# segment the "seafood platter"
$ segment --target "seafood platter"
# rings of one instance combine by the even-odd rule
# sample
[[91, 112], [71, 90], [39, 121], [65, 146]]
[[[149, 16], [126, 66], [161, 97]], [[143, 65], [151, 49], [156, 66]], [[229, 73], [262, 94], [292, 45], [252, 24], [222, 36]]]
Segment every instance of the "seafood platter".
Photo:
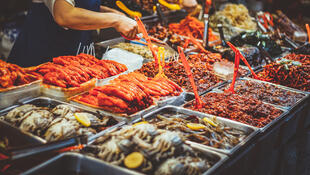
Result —
[[[90, 112], [73, 105], [63, 102], [51, 99], [47, 97], [38, 97], [21, 102], [21, 104], [13, 106], [0, 112], [0, 120], [1, 124], [11, 126], [10, 133], [15, 133], [20, 131], [28, 135], [42, 143], [50, 142], [69, 138], [78, 135], [88, 135], [90, 139], [91, 137], [121, 122], [111, 116], [106, 116], [99, 113]], [[90, 122], [90, 124], [84, 122], [79, 119], [86, 115]]]
[[[177, 20], [166, 21], [156, 15], [144, 18], [145, 24], [136, 16], [137, 25], [143, 31], [133, 40], [123, 37], [97, 43], [100, 53], [92, 55], [84, 53], [56, 57], [45, 63], [32, 67], [24, 68], [0, 60], [0, 174], [22, 174], [26, 175], [43, 174], [161, 174], [255, 174], [266, 170], [266, 174], [271, 174], [267, 167], [275, 169], [276, 164], [285, 170], [285, 158], [292, 140], [305, 132], [310, 125], [310, 45], [301, 38], [306, 33], [279, 11], [272, 15], [267, 12], [252, 13], [243, 5], [227, 4], [214, 13], [204, 14], [202, 18], [191, 16], [174, 16]], [[108, 54], [110, 48], [127, 52], [135, 56], [141, 65], [128, 65], [135, 61], [121, 62], [128, 58], [117, 52], [111, 55], [119, 58], [104, 59]], [[131, 8], [137, 3], [148, 11], [154, 10], [148, 1], [125, 2]], [[161, 6], [167, 3], [176, 3], [177, 1], [160, 2]], [[172, 8], [165, 6], [164, 11]], [[299, 33], [297, 37], [293, 30]], [[21, 163], [26, 167], [20, 168]]]

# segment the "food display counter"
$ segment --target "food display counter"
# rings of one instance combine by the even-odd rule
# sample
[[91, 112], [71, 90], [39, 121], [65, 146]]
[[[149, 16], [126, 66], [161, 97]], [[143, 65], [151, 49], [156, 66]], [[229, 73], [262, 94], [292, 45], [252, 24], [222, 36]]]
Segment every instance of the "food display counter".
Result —
[[[116, 38], [96, 44], [96, 48], [103, 52], [96, 56], [85, 54], [55, 57], [49, 62], [26, 69], [0, 60], [0, 174], [22, 174], [26, 175], [43, 174], [221, 174], [285, 174], [292, 171], [287, 162], [292, 153], [303, 151], [308, 144], [297, 146], [297, 140], [308, 131], [310, 124], [310, 65], [309, 44], [294, 39], [291, 28], [280, 32], [287, 32], [291, 40], [300, 44], [300, 48], [291, 48], [268, 30], [286, 25], [284, 20], [293, 23], [280, 13], [274, 14], [275, 24], [263, 30], [259, 15], [251, 17], [246, 6], [230, 4], [210, 17], [209, 39], [208, 46], [203, 42], [205, 34], [205, 23], [192, 16], [169, 16], [169, 25], [161, 25], [157, 16], [145, 17], [144, 22], [153, 41], [152, 47], [159, 53], [154, 59], [149, 45], [144, 45], [146, 41], [128, 41], [123, 38]], [[127, 65], [115, 61], [102, 59], [109, 48], [117, 48], [143, 57], [142, 67], [130, 70]], [[217, 27], [219, 23], [223, 23], [226, 40], [222, 38], [221, 30]], [[241, 53], [245, 58], [239, 67], [239, 57]], [[181, 58], [184, 49], [186, 59]], [[305, 32], [298, 27], [298, 33]], [[24, 152], [31, 149], [28, 154]]]

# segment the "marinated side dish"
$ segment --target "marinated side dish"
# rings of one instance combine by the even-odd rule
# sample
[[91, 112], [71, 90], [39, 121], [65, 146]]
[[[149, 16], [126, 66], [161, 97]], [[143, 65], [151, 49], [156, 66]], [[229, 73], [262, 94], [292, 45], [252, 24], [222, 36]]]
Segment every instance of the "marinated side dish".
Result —
[[95, 134], [100, 131], [105, 129], [118, 123], [115, 119], [107, 116], [99, 116], [93, 113], [86, 112], [72, 107], [64, 104], [59, 105], [53, 108], [47, 107], [41, 107], [30, 104], [26, 104], [21, 106], [17, 107], [10, 111], [5, 115], [0, 118], [0, 119], [5, 121], [20, 129], [24, 132], [28, 132], [40, 137], [48, 141], [53, 141], [60, 140], [72, 137], [78, 135], [91, 135]]
[[[235, 85], [234, 89], [236, 93], [241, 95], [251, 97], [255, 99], [261, 100], [261, 101], [273, 104], [287, 107], [291, 106], [295, 104], [306, 95], [303, 94], [294, 92], [287, 90], [284, 89], [271, 84], [264, 83], [248, 80], [237, 80], [235, 84]], [[222, 90], [228, 89], [230, 85], [225, 86], [227, 87], [222, 88]]]
[[290, 54], [278, 61], [270, 64], [266, 65], [262, 71], [257, 74], [259, 78], [259, 79], [281, 85], [297, 89], [304, 91], [310, 91], [310, 56], [308, 55], [300, 55]]
[[90, 55], [85, 54], [81, 54], [76, 56], [62, 56], [53, 58], [53, 62], [49, 62], [38, 66], [31, 71], [31, 73], [38, 76], [42, 78], [44, 83], [47, 84], [56, 86], [64, 88], [76, 87], [80, 87], [82, 83], [85, 83], [93, 78], [102, 79], [119, 74], [127, 70], [127, 67], [123, 64], [110, 60], [100, 60]]
[[203, 100], [203, 106], [201, 109], [197, 109], [194, 101], [188, 102], [190, 103], [185, 104], [185, 107], [190, 109], [217, 116], [226, 118], [256, 127], [262, 128], [271, 122], [282, 114], [282, 111], [270, 105], [265, 104], [261, 101], [247, 96], [243, 96], [235, 94], [229, 93], [208, 93], [200, 98]]
[[[200, 21], [196, 18], [195, 17], [187, 16], [186, 18], [180, 21], [180, 23], [175, 23], [169, 24], [169, 30], [175, 33], [184, 36], [188, 36], [186, 37], [192, 36], [197, 39], [203, 39], [204, 29], [204, 23]], [[213, 34], [212, 30], [213, 29], [209, 28], [209, 41], [212, 41], [219, 40], [219, 37]]]
[[[188, 57], [188, 61], [194, 64], [198, 62], [201, 63], [206, 63], [208, 70], [213, 71], [214, 71], [214, 65], [216, 62], [220, 62], [225, 64], [228, 66], [234, 67], [234, 61], [232, 62], [225, 58], [228, 58], [220, 55], [222, 54], [214, 53], [205, 54], [203, 53], [199, 53], [197, 54], [189, 55]], [[248, 72], [249, 71], [241, 67], [239, 67], [238, 74], [239, 76], [243, 76], [247, 74]]]
[[22, 68], [17, 65], [5, 62], [0, 59], [0, 91], [16, 86], [18, 86], [31, 83], [32, 82], [38, 80], [38, 77], [28, 73], [27, 72], [24, 68]]
[[210, 26], [213, 30], [218, 32], [217, 24], [222, 24], [223, 26], [223, 31], [225, 35], [226, 38], [229, 38], [238, 34], [246, 30], [247, 31], [252, 31], [257, 29], [257, 27], [256, 23], [252, 20], [248, 10], [244, 5], [240, 4], [227, 4], [223, 10], [219, 11], [218, 11], [213, 15], [210, 18]]
[[[149, 46], [137, 45], [139, 44], [125, 43], [118, 43], [120, 44], [113, 45], [112, 48], [119, 48], [136, 54], [140, 55], [146, 59], [154, 60], [151, 50], [147, 47]], [[165, 58], [169, 58], [174, 56], [175, 52], [174, 51], [169, 49], [165, 49], [164, 54], [165, 54]]]
[[157, 128], [155, 125], [141, 122], [133, 125], [127, 126], [113, 132], [106, 134], [95, 141], [95, 143], [85, 148], [82, 153], [95, 157], [112, 164], [120, 166], [143, 173], [159, 175], [177, 174], [202, 174], [214, 165], [218, 161], [215, 159], [207, 157], [201, 152], [193, 149], [193, 148], [184, 143], [185, 139], [180, 132], [173, 131], [169, 131]]
[[[193, 77], [198, 89], [198, 92], [203, 92], [216, 85], [222, 82], [217, 76], [211, 73], [207, 68], [205, 63], [200, 63], [196, 63], [191, 65], [191, 69], [193, 74]], [[164, 70], [165, 75], [171, 80], [176, 83], [180, 86], [187, 91], [192, 92], [193, 92], [189, 79], [183, 65], [179, 62], [178, 61], [174, 61], [172, 62], [167, 62], [163, 68]], [[158, 72], [158, 66], [156, 66], [155, 62], [148, 62], [150, 63], [143, 64], [142, 68], [136, 71], [143, 74], [148, 77], [154, 77]]]
[[249, 133], [229, 127], [219, 123], [211, 119], [207, 118], [201, 118], [193, 115], [191, 116], [180, 114], [173, 115], [169, 114], [160, 114], [147, 122], [153, 124], [160, 129], [166, 129], [170, 131], [174, 131], [181, 132], [186, 139], [187, 140], [199, 143], [216, 148], [228, 150], [231, 149], [243, 140], [244, 140]]
[[172, 81], [166, 78], [162, 77], [157, 77], [149, 79], [142, 74], [134, 72], [128, 74], [119, 76], [119, 77], [113, 80], [108, 84], [103, 86], [99, 86], [81, 95], [75, 97], [71, 100], [81, 103], [97, 108], [103, 109], [111, 112], [118, 113], [132, 114], [147, 108], [153, 104], [153, 100], [160, 97], [173, 96], [177, 96], [183, 91], [180, 87]]

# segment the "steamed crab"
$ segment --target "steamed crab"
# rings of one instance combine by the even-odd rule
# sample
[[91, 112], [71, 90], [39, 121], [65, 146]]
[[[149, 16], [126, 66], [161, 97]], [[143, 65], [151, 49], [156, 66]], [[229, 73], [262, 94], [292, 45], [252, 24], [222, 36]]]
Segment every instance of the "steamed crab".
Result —
[[210, 168], [210, 164], [207, 161], [197, 157], [183, 156], [178, 156], [180, 157], [167, 159], [164, 163], [162, 163], [155, 173], [155, 175], [181, 175], [190, 174], [192, 175], [201, 174]]
[[99, 150], [98, 157], [105, 161], [107, 161], [113, 164], [120, 165], [124, 159], [125, 158], [125, 154], [121, 151], [118, 145], [119, 140], [120, 141], [116, 136], [112, 136], [110, 139], [110, 140], [99, 146], [98, 145]]
[[37, 109], [39, 108], [35, 106], [30, 104], [25, 104], [27, 105], [23, 105], [16, 108], [12, 110], [5, 116], [5, 120], [12, 124], [16, 125], [20, 124], [21, 121], [25, 119], [25, 114], [30, 111]]
[[25, 113], [23, 117], [24, 119], [19, 127], [22, 131], [24, 131], [34, 133], [38, 135], [41, 135], [42, 131], [46, 129], [49, 126], [53, 119], [53, 114], [48, 111], [43, 109], [39, 109], [37, 110], [33, 110], [26, 113]]
[[44, 135], [44, 138], [48, 141], [52, 141], [59, 140], [72, 137], [78, 135], [90, 135], [96, 133], [96, 132], [94, 129], [90, 128], [81, 127], [81, 124], [75, 120], [69, 120], [65, 118], [56, 118], [51, 124], [47, 130]]
[[157, 136], [153, 139], [153, 142], [150, 147], [145, 150], [146, 154], [150, 156], [155, 155], [157, 155], [153, 158], [158, 161], [161, 159], [166, 158], [170, 156], [174, 155], [176, 148], [177, 148], [182, 145], [183, 141], [183, 139], [179, 132], [174, 132], [161, 130], [162, 134], [161, 134]]
[[130, 138], [134, 136], [135, 136], [139, 138], [148, 142], [155, 136], [158, 134], [157, 129], [154, 125], [145, 123], [137, 125], [126, 126], [119, 131], [114, 134], [117, 135], [121, 135], [125, 138]]

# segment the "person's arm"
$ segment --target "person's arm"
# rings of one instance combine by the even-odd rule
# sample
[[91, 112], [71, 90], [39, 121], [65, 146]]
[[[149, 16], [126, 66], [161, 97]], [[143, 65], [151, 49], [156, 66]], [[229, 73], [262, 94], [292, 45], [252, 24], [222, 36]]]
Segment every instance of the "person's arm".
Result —
[[137, 25], [135, 21], [125, 16], [114, 13], [104, 13], [96, 12], [80, 8], [74, 7], [70, 4], [64, 0], [56, 0], [53, 9], [54, 19], [57, 24], [63, 27], [79, 30], [93, 30], [101, 28], [106, 28], [113, 27], [119, 32], [130, 38], [134, 38], [138, 31]]
[[108, 13], [106, 12], [114, 13], [122, 15], [126, 15], [125, 14], [117, 10], [104, 6], [100, 6], [100, 11], [103, 12]]

